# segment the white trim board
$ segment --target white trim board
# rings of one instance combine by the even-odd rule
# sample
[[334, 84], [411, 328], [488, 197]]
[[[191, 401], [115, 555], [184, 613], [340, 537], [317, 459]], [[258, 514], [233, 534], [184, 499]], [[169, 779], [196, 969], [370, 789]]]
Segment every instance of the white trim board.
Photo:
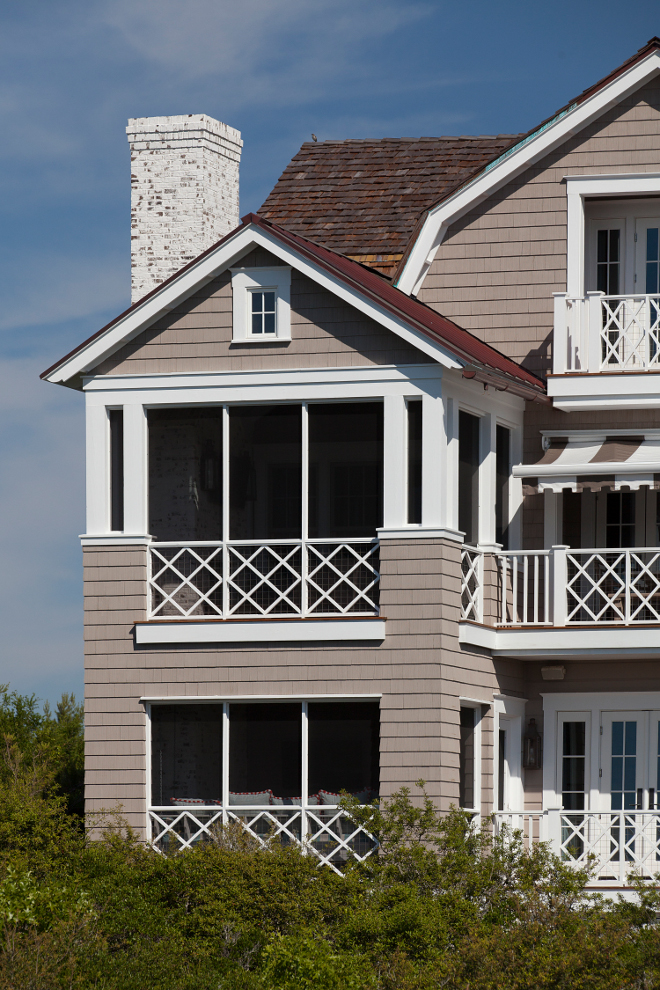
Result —
[[613, 409], [660, 408], [660, 375], [656, 372], [645, 372], [639, 373], [629, 372], [618, 374], [607, 373], [552, 375], [548, 376], [547, 383], [548, 395], [553, 399], [553, 407], [565, 412], [573, 412], [581, 410]]
[[399, 289], [411, 295], [417, 294], [450, 225], [475, 206], [486, 199], [522, 172], [615, 105], [631, 92], [639, 88], [660, 72], [660, 54], [652, 51], [648, 56], [618, 76], [583, 102], [557, 115], [555, 120], [539, 130], [498, 162], [430, 211], [412, 249], [401, 274], [395, 283]]
[[462, 621], [459, 625], [459, 643], [465, 646], [475, 646], [488, 651], [495, 657], [499, 656], [533, 660], [538, 659], [584, 656], [614, 656], [632, 658], [636, 656], [658, 655], [660, 651], [660, 626], [619, 626], [602, 624], [586, 627], [571, 626], [559, 628], [543, 627], [512, 629], [496, 628]]
[[385, 328], [393, 332], [417, 349], [445, 367], [459, 369], [465, 365], [440, 344], [435, 344], [425, 334], [408, 324], [325, 270], [284, 245], [276, 238], [260, 228], [249, 225], [240, 229], [233, 235], [147, 299], [138, 304], [104, 332], [54, 368], [45, 379], [51, 382], [63, 383], [90, 370], [193, 293], [199, 287], [209, 282], [236, 263], [250, 248], [261, 247], [273, 254]]
[[283, 701], [314, 701], [318, 700], [329, 701], [333, 700], [376, 701], [382, 699], [382, 693], [350, 693], [342, 694], [332, 693], [306, 694], [295, 693], [291, 694], [272, 694], [268, 695], [258, 694], [241, 694], [233, 695], [229, 694], [215, 695], [188, 695], [184, 696], [176, 695], [141, 696], [138, 700], [141, 704], [162, 703], [173, 703], [210, 704], [239, 702], [243, 701], [260, 702]]
[[289, 621], [284, 620], [226, 621], [205, 622], [187, 621], [160, 621], [139, 622], [135, 624], [135, 641], [137, 645], [223, 643], [315, 642], [338, 641], [383, 641], [385, 637], [385, 619], [351, 619], [313, 620], [297, 619]]

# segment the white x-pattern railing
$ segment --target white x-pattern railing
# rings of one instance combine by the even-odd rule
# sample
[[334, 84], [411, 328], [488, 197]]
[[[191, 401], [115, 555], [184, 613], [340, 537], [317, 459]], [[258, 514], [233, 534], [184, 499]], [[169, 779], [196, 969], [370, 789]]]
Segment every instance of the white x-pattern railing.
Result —
[[377, 842], [364, 826], [356, 824], [344, 810], [338, 807], [290, 807], [280, 810], [254, 807], [221, 809], [216, 806], [188, 808], [152, 808], [149, 812], [151, 845], [160, 852], [173, 853], [192, 848], [197, 844], [217, 839], [222, 826], [235, 821], [264, 849], [274, 843], [292, 844], [318, 859], [320, 865], [326, 865], [339, 874], [349, 860], [365, 861], [376, 850]]
[[196, 542], [151, 544], [149, 552], [149, 618], [247, 617], [333, 615], [361, 616], [378, 614], [379, 570], [379, 543], [372, 539], [355, 540], [316, 539], [310, 540], [234, 541], [223, 543]]
[[488, 622], [500, 627], [590, 625], [602, 624], [637, 625], [660, 623], [660, 548], [596, 549], [573, 550], [559, 546], [545, 551], [515, 551], [494, 554], [497, 564], [497, 587], [492, 589], [497, 606], [497, 616], [483, 618], [483, 601], [487, 592], [484, 563], [485, 553], [474, 548], [464, 548], [462, 556], [462, 620]]
[[565, 294], [555, 293], [555, 321], [553, 341], [553, 373], [558, 374], [570, 372], [600, 372], [604, 371], [637, 372], [660, 369], [660, 294], [605, 295], [599, 292], [590, 292], [584, 297], [571, 297]]

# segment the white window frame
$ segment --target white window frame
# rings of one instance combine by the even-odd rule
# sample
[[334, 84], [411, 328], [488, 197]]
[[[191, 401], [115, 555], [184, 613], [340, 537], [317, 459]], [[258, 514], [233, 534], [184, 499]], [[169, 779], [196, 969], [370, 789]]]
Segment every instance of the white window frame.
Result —
[[[493, 769], [493, 811], [516, 812], [524, 811], [525, 803], [522, 775], [522, 738], [526, 699], [502, 695], [494, 697], [494, 722]], [[498, 809], [499, 775], [499, 729], [506, 729], [509, 752], [505, 756], [504, 809]]]
[[459, 697], [459, 761], [460, 759], [460, 709], [467, 708], [474, 710], [475, 714], [474, 721], [474, 804], [472, 808], [462, 808], [462, 810], [472, 814], [478, 819], [482, 812], [482, 723], [487, 711], [491, 706], [489, 702]]
[[585, 293], [586, 225], [585, 198], [598, 196], [629, 197], [651, 195], [660, 195], [660, 173], [638, 173], [636, 174], [621, 174], [566, 176], [567, 200], [567, 294], [571, 297], [581, 298]]
[[[274, 268], [232, 268], [233, 322], [232, 342], [269, 344], [291, 340], [290, 288], [291, 280], [291, 268], [282, 266]], [[251, 294], [255, 291], [271, 291], [275, 293], [275, 334], [252, 334], [251, 309]]]

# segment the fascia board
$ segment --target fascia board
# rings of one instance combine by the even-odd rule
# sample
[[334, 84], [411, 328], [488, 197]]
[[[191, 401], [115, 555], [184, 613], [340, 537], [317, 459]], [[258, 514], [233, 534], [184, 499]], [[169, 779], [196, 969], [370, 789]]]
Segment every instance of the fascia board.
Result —
[[654, 52], [610, 83], [534, 137], [489, 171], [482, 174], [430, 211], [401, 275], [395, 284], [401, 291], [411, 294], [422, 278], [425, 266], [430, 264], [429, 255], [441, 242], [444, 230], [469, 210], [483, 201], [540, 158], [545, 156], [572, 135], [582, 129], [617, 103], [629, 92], [639, 88], [653, 75], [660, 72], [660, 54]]
[[134, 310], [83, 349], [52, 371], [46, 380], [59, 384], [88, 371], [194, 292], [198, 287], [232, 266], [251, 246], [263, 247], [349, 304], [445, 367], [457, 369], [464, 367], [447, 349], [435, 344], [425, 335], [361, 295], [358, 289], [353, 290], [341, 281], [284, 245], [275, 237], [260, 229], [248, 227], [220, 246]]
[[632, 465], [630, 461], [616, 462], [605, 461], [594, 463], [589, 462], [564, 464], [560, 460], [553, 464], [525, 464], [515, 465], [512, 469], [513, 477], [550, 477], [606, 475], [638, 475], [657, 472], [660, 470], [660, 464], [656, 461], [637, 462]]

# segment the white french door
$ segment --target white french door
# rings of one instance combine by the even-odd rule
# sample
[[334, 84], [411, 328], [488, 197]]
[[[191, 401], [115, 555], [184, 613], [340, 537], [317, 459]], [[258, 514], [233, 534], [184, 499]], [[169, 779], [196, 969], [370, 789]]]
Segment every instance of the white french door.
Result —
[[602, 811], [640, 811], [653, 810], [658, 807], [658, 791], [660, 764], [660, 711], [649, 711], [641, 712], [623, 711], [615, 712], [607, 711], [601, 713], [601, 752], [600, 785], [601, 805]]
[[660, 294], [660, 217], [637, 217], [635, 231], [635, 293]]

